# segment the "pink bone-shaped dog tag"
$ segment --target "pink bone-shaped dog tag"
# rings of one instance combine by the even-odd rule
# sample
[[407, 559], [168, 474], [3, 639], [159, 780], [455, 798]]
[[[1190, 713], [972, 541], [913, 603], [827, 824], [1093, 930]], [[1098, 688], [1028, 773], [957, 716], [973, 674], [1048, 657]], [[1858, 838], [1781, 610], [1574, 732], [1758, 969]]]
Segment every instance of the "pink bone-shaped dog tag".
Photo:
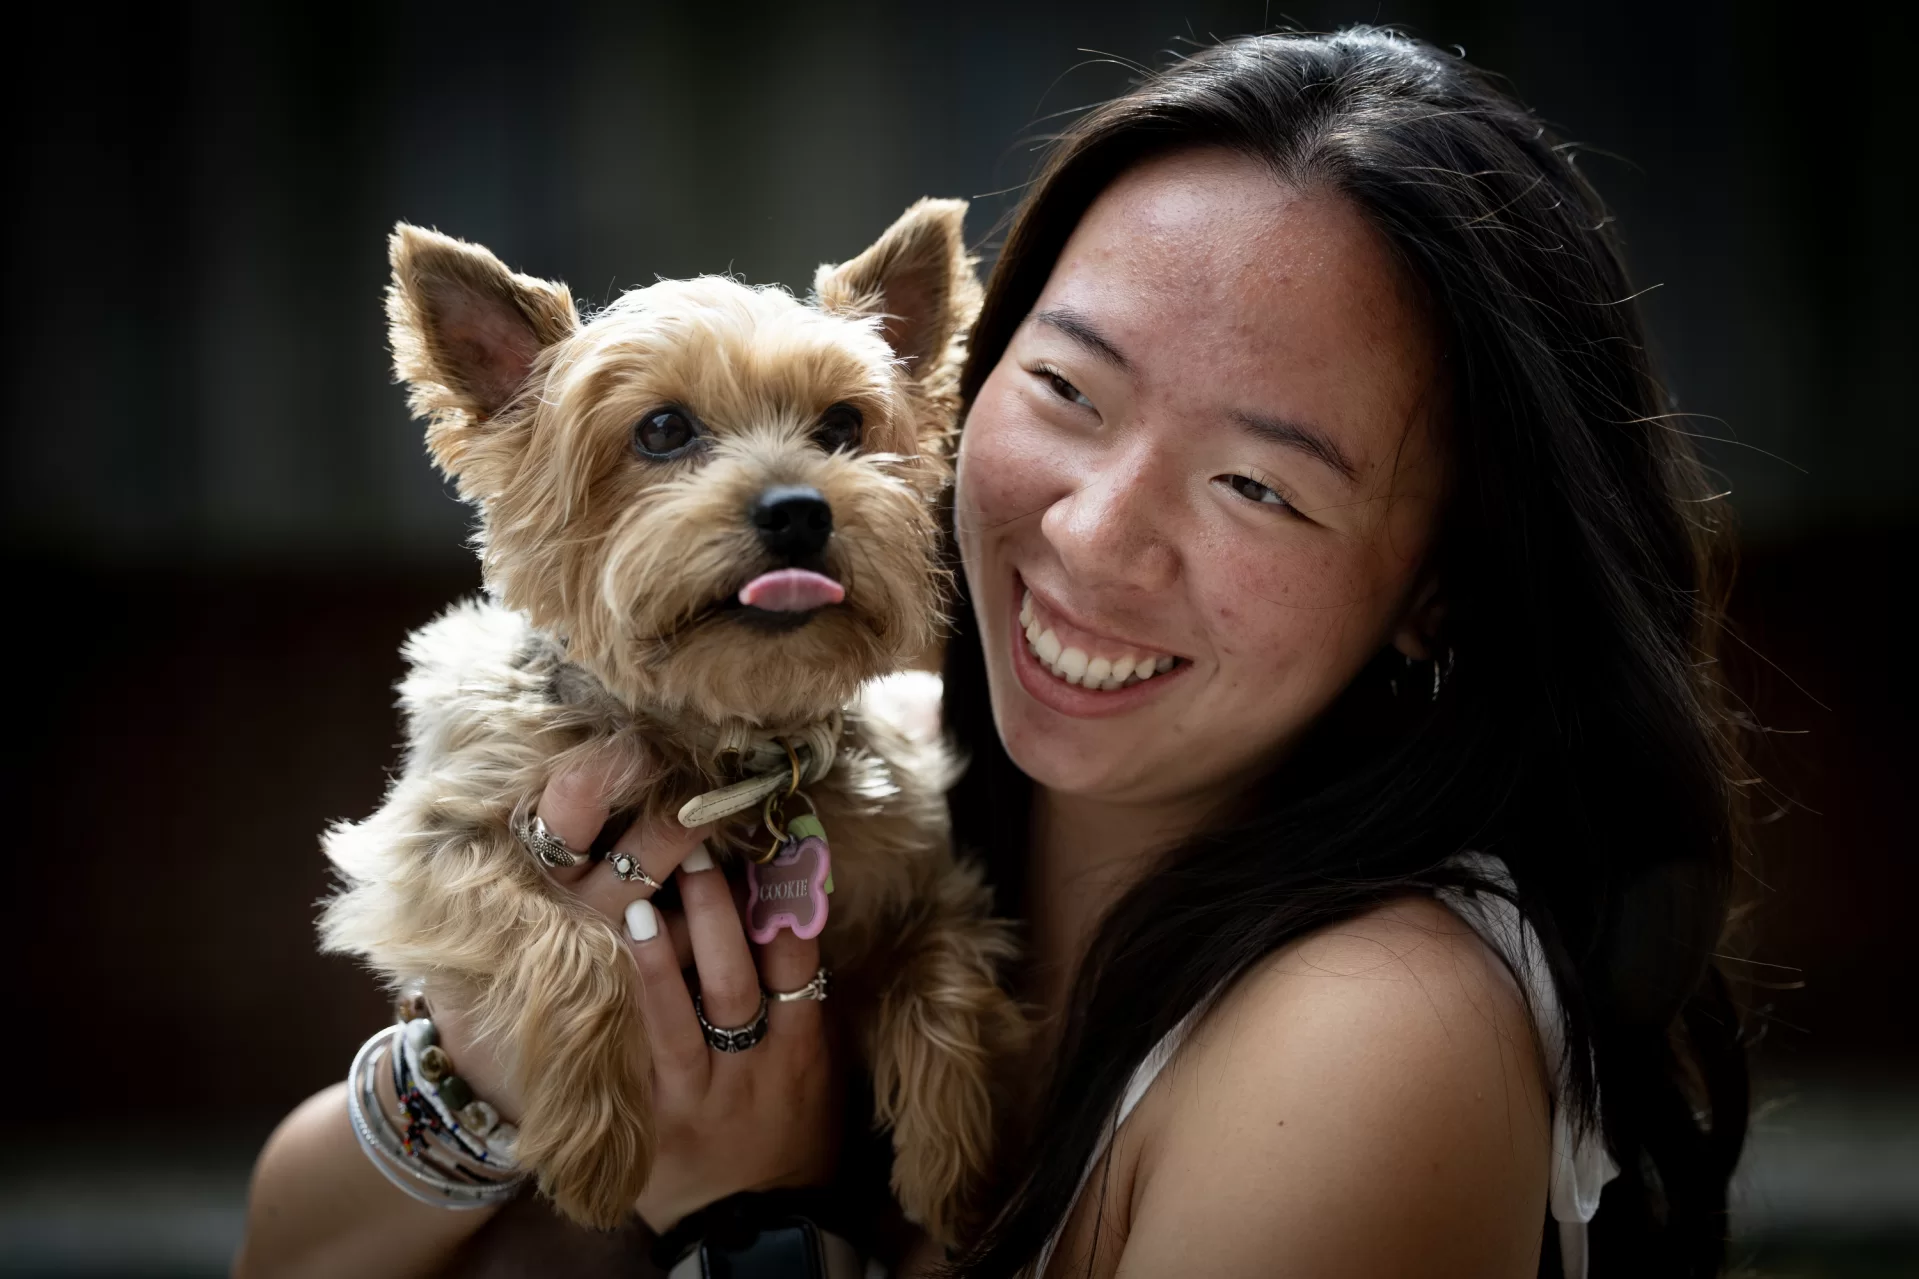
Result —
[[788, 842], [769, 864], [747, 863], [749, 904], [747, 933], [755, 943], [764, 944], [771, 941], [781, 927], [789, 928], [800, 939], [813, 939], [823, 929], [828, 913], [828, 898], [824, 886], [831, 873], [830, 854], [826, 841], [814, 835], [795, 842]]

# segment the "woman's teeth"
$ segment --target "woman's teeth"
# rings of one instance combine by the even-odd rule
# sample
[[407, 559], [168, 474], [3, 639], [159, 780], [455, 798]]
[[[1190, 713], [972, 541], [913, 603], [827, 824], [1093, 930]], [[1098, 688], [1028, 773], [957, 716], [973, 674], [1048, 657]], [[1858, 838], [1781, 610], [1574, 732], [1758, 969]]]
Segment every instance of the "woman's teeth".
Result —
[[1030, 592], [1025, 592], [1021, 603], [1020, 620], [1028, 647], [1041, 664], [1063, 681], [1083, 688], [1110, 691], [1140, 683], [1172, 668], [1178, 659], [1168, 655], [1127, 653], [1118, 657], [1091, 655], [1077, 647], [1063, 647], [1053, 628], [1042, 628]]

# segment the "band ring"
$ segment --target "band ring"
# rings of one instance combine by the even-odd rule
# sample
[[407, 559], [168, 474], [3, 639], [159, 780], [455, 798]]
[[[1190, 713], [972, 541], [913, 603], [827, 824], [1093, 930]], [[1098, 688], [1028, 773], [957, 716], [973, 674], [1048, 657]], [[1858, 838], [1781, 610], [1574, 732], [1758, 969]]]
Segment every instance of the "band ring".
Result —
[[700, 994], [692, 996], [695, 1010], [704, 1038], [713, 1049], [725, 1053], [738, 1053], [752, 1048], [764, 1039], [768, 1028], [768, 995], [762, 990], [757, 1013], [749, 1023], [735, 1028], [723, 1028], [712, 1025], [704, 1016]]
[[546, 867], [554, 869], [573, 867], [583, 858], [548, 829], [541, 817], [535, 815], [522, 821], [514, 832], [530, 853]]
[[637, 882], [643, 884], [656, 892], [662, 888], [662, 884], [643, 870], [636, 856], [626, 852], [613, 852], [606, 860], [617, 878], [623, 882]]
[[830, 974], [828, 969], [822, 965], [811, 980], [803, 986], [790, 992], [767, 992], [771, 999], [778, 1002], [818, 1001], [823, 1002], [827, 999]]

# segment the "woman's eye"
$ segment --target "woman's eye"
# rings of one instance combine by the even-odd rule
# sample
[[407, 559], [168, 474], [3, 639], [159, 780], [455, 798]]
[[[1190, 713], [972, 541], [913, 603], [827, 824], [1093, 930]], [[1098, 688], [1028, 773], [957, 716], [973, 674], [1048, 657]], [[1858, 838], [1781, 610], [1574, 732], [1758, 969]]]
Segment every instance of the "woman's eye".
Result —
[[634, 427], [634, 440], [637, 451], [648, 458], [662, 460], [679, 457], [698, 439], [692, 419], [684, 410], [674, 407], [657, 410], [643, 417]]
[[1038, 371], [1053, 392], [1066, 401], [1089, 408], [1093, 407], [1089, 399], [1075, 386], [1057, 371], [1047, 366], [1041, 366]]
[[1228, 485], [1237, 493], [1246, 499], [1257, 503], [1291, 509], [1291, 504], [1272, 488], [1242, 474], [1224, 477]]
[[844, 403], [836, 403], [827, 409], [814, 433], [814, 440], [828, 452], [856, 448], [860, 442], [864, 416], [856, 406]]

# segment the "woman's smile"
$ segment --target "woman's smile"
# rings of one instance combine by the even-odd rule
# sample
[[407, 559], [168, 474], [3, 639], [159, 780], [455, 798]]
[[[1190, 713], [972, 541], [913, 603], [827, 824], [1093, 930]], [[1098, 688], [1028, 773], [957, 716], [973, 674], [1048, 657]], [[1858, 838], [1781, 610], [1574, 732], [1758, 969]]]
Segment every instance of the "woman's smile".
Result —
[[1033, 590], [1016, 571], [1012, 578], [1010, 647], [1013, 666], [1022, 688], [1038, 703], [1061, 714], [1085, 719], [1123, 714], [1168, 690], [1192, 665], [1192, 661], [1136, 641], [1110, 636], [1076, 624], [1060, 606]]

